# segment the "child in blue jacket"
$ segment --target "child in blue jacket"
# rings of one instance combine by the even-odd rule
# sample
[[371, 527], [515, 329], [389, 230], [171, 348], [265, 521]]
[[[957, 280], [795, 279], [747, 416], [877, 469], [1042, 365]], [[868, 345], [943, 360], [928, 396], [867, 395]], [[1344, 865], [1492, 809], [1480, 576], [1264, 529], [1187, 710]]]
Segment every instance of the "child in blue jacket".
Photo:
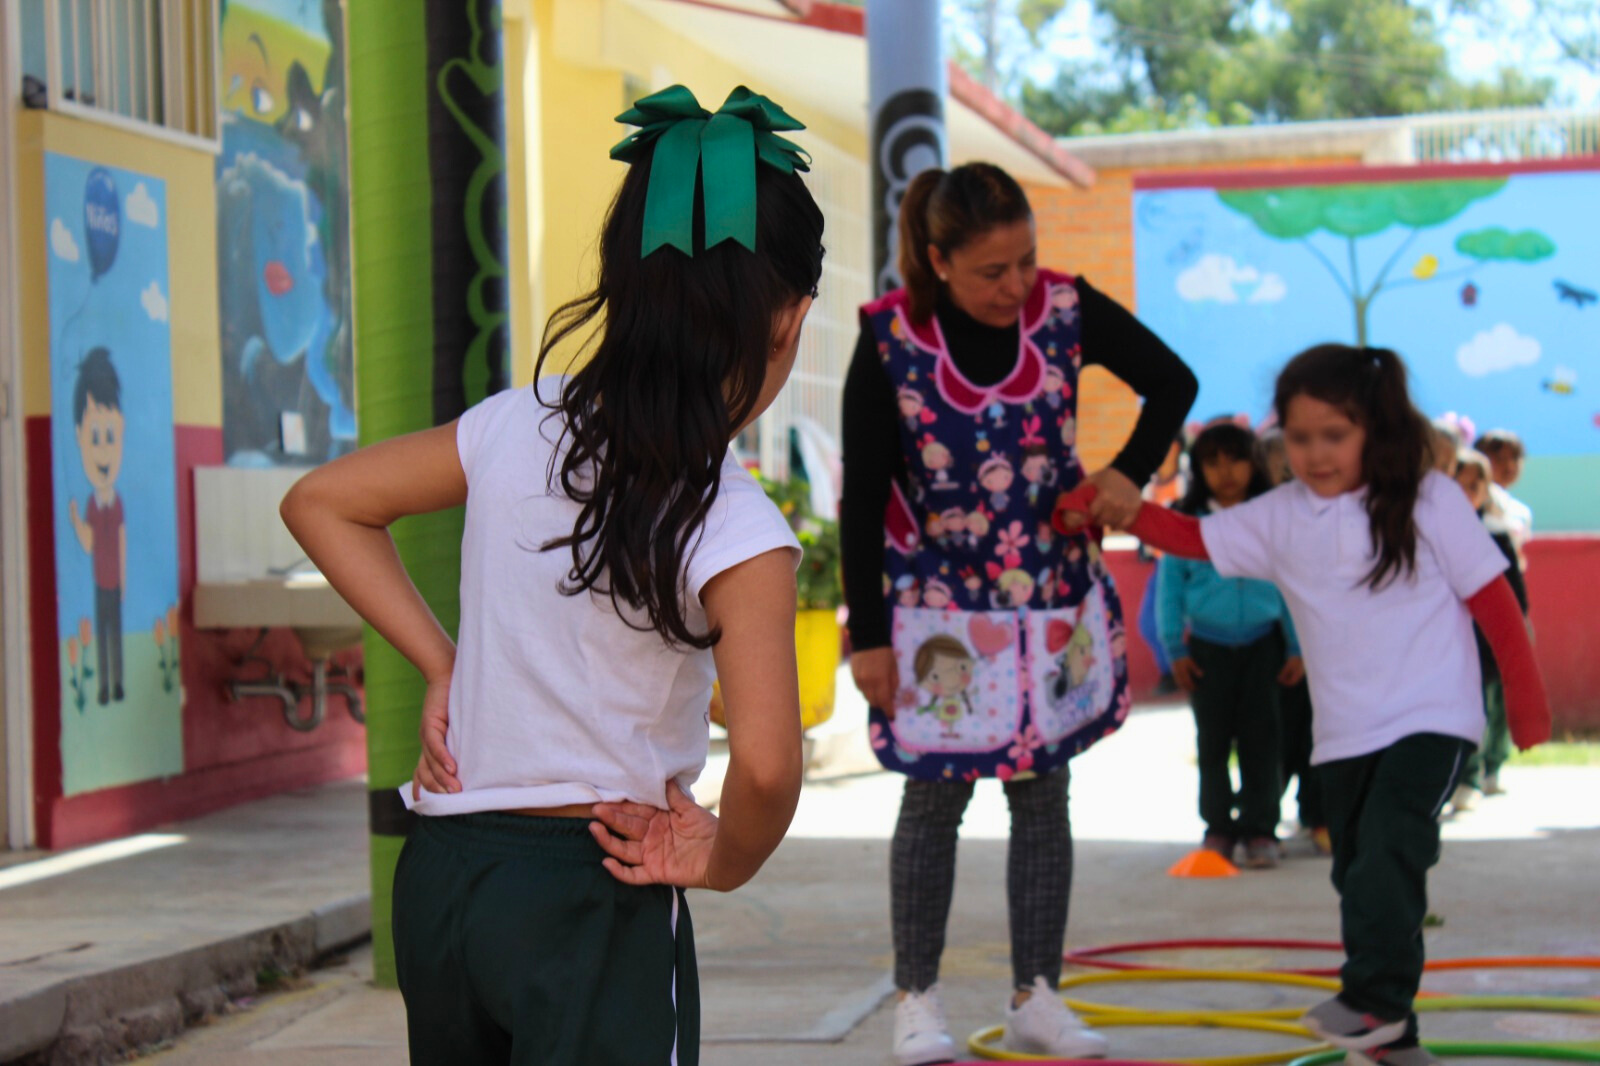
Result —
[[[1221, 577], [1210, 563], [1164, 555], [1157, 569], [1157, 608], [1162, 643], [1171, 659], [1174, 680], [1190, 694], [1197, 727], [1200, 814], [1206, 825], [1203, 846], [1232, 860], [1237, 843], [1244, 843], [1246, 867], [1269, 868], [1278, 865], [1277, 829], [1281, 791], [1280, 689], [1302, 680], [1304, 669], [1289, 612], [1277, 588], [1267, 581]], [[1267, 491], [1272, 486], [1259, 459], [1253, 432], [1229, 421], [1202, 430], [1190, 450], [1191, 484], [1178, 510], [1197, 516], [1234, 506]], [[1241, 787], [1234, 792], [1228, 760], [1236, 747]]]

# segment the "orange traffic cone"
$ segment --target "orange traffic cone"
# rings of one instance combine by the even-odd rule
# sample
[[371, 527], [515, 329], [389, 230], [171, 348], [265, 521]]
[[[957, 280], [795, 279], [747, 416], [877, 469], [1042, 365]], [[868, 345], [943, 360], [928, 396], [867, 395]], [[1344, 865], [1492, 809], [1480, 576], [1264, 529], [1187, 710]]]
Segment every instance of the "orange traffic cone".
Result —
[[1187, 854], [1168, 870], [1169, 876], [1183, 878], [1213, 878], [1238, 876], [1239, 869], [1229, 860], [1216, 852], [1206, 848], [1199, 848]]

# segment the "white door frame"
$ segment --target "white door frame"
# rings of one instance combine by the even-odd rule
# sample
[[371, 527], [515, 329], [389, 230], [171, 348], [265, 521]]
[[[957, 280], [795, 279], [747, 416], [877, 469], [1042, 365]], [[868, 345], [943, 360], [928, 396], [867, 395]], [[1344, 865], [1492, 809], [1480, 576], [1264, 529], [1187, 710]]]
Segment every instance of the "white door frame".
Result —
[[6, 825], [0, 847], [27, 848], [34, 844], [31, 679], [28, 632], [28, 587], [26, 557], [26, 434], [21, 387], [22, 359], [19, 322], [15, 168], [17, 164], [16, 115], [20, 107], [22, 82], [20, 4], [4, 3], [0, 17], [0, 654], [3, 658], [3, 707], [5, 750]]

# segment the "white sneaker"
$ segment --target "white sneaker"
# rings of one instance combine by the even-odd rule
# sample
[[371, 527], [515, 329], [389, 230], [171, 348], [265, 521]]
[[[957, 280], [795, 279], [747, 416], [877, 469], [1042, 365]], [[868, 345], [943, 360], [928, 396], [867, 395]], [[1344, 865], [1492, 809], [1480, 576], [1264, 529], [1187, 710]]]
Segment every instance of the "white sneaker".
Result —
[[957, 1058], [955, 1044], [948, 1032], [945, 1012], [938, 986], [934, 985], [922, 993], [908, 993], [896, 1006], [893, 1050], [896, 1066], [929, 1066], [936, 1063], [951, 1063]]
[[1470, 811], [1473, 807], [1478, 790], [1467, 784], [1460, 784], [1455, 789], [1452, 797], [1451, 806], [1453, 812], [1459, 813]]
[[1007, 1004], [1006, 1019], [1001, 1045], [1006, 1051], [1066, 1058], [1105, 1057], [1109, 1047], [1105, 1037], [1087, 1027], [1062, 1001], [1057, 991], [1051, 988], [1043, 977], [1035, 977], [1031, 997], [1018, 1007]]

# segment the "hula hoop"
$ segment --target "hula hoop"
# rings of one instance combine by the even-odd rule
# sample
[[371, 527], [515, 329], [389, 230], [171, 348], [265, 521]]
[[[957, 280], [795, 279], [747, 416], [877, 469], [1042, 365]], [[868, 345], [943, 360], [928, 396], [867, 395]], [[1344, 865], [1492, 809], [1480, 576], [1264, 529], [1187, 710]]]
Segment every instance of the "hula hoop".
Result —
[[[1107, 945], [1066, 952], [1062, 957], [1065, 963], [1096, 969], [1118, 971], [1144, 971], [1165, 969], [1163, 965], [1105, 958], [1101, 956], [1174, 949], [1269, 949], [1343, 952], [1340, 942], [1250, 938], [1190, 938], [1153, 941], [1140, 941]], [[1426, 961], [1424, 965], [1425, 972], [1436, 972], [1481, 969], [1600, 969], [1600, 956], [1488, 956]], [[1307, 967], [1303, 968], [1270, 968], [1262, 972], [1282, 973], [1321, 977], [1337, 977], [1338, 967]]]
[[[1600, 1014], [1600, 999], [1512, 995], [1440, 995], [1416, 999], [1414, 1009], [1420, 1013], [1459, 1011], [1542, 1012], [1576, 1014]], [[1153, 1024], [1161, 1018], [1177, 1015], [1218, 1019], [1247, 1018], [1286, 1021], [1298, 1019], [1310, 1007], [1218, 1009], [1175, 1008], [1171, 1009], [1147, 1008], [1097, 1003], [1064, 997], [1064, 1003], [1095, 1025], [1103, 1018], [1145, 1018]], [[1183, 971], [1142, 971], [1135, 973], [1075, 975], [1061, 980], [1062, 987], [1110, 981], [1185, 979], [1172, 975]], [[1303, 975], [1239, 972], [1219, 978], [1216, 974], [1205, 974], [1206, 979], [1244, 981], [1258, 980], [1262, 983], [1301, 984], [1296, 980], [1274, 980], [1280, 978], [1299, 978]]]
[[[1170, 981], [1212, 981], [1285, 985], [1337, 992], [1340, 986], [1337, 981], [1307, 975], [1258, 971], [1218, 971], [1183, 969], [1103, 972], [1071, 975], [1061, 978], [1060, 986], [1063, 990], [1089, 984]], [[1191, 1016], [1214, 1016], [1220, 1019], [1249, 1018], [1268, 1020], [1298, 1018], [1307, 1008], [1208, 1011], [1191, 1009], [1159, 1011], [1085, 1001], [1064, 997], [1065, 1004], [1078, 1013], [1099, 1018], [1122, 1017], [1133, 1014], [1161, 1016], [1172, 1014]]]
[[[1447, 1043], [1425, 1042], [1424, 1046], [1436, 1054], [1470, 1057], [1500, 1057], [1577, 1062], [1600, 1062], [1600, 1050], [1588, 1050], [1578, 1046], [1553, 1044], [1525, 1043], [1455, 1042]], [[1341, 1062], [1347, 1053], [1342, 1050], [1313, 1053], [1292, 1061], [1288, 1066], [1327, 1066]]]
[[[1064, 963], [1098, 969], [1118, 971], [1140, 971], [1164, 969], [1162, 965], [1103, 958], [1102, 956], [1162, 950], [1187, 949], [1247, 949], [1251, 948], [1343, 952], [1341, 942], [1286, 939], [1240, 938], [1184, 938], [1166, 940], [1129, 942], [1081, 949], [1064, 953]], [[1318, 977], [1337, 977], [1338, 969], [1334, 967], [1317, 968], [1274, 969], [1269, 972]]]
[[[1126, 1019], [1119, 1016], [1103, 1016], [1092, 1019], [1095, 1027], [1138, 1026], [1178, 1026], [1198, 1028], [1220, 1028], [1267, 1032], [1314, 1040], [1301, 1026], [1258, 1018], [1232, 1018], [1219, 1021], [1192, 1012], [1187, 1014], [1175, 1013], [1159, 1019]], [[1308, 1050], [1302, 1048], [1256, 1054], [1174, 1059], [1150, 1060], [1160, 1066], [1276, 1066], [1306, 1055]], [[1000, 1049], [997, 1044], [1005, 1026], [993, 1026], [975, 1032], [968, 1038], [968, 1048], [981, 1059], [1042, 1063], [1058, 1061]], [[1067, 1060], [1083, 1062], [1083, 1066], [1100, 1066], [1106, 1060]], [[1319, 1044], [1310, 1050], [1318, 1050], [1327, 1046]]]

